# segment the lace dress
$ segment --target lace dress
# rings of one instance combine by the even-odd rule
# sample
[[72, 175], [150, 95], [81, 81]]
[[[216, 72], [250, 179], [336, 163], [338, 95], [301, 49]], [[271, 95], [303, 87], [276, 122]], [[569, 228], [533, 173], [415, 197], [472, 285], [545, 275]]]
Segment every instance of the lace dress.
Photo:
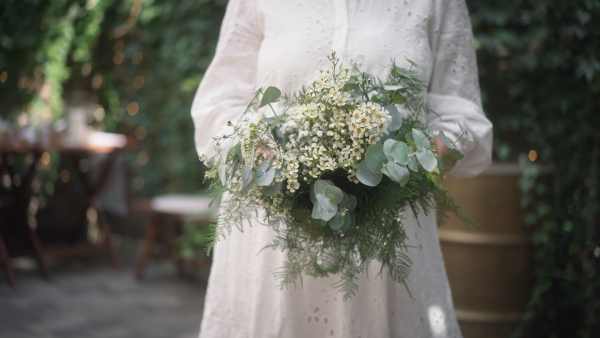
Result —
[[[254, 89], [274, 72], [271, 84], [288, 93], [299, 90], [312, 76], [314, 72], [328, 63], [326, 55], [332, 51], [344, 58], [364, 57], [363, 71], [385, 78], [392, 58], [399, 66], [408, 67], [407, 58], [419, 64], [419, 77], [429, 85], [428, 103], [442, 118], [430, 117], [427, 122], [435, 130], [443, 130], [453, 140], [460, 134], [458, 123], [466, 127], [475, 138], [475, 143], [459, 141], [458, 145], [466, 156], [450, 173], [462, 177], [477, 175], [490, 163], [491, 143], [491, 125], [481, 109], [475, 56], [469, 19], [464, 0], [296, 0], [230, 0], [224, 20], [215, 57], [198, 90], [192, 109], [196, 131], [195, 140], [198, 153], [212, 155], [214, 151], [211, 137], [227, 131], [227, 120], [235, 121], [252, 97]], [[282, 266], [285, 257], [281, 252], [269, 250], [258, 252], [274, 238], [272, 230], [258, 224], [233, 233], [215, 247], [200, 333], [202, 337], [460, 337], [438, 239], [434, 215], [418, 214], [420, 227], [411, 211], [404, 214], [409, 247], [408, 252], [413, 264], [408, 284], [412, 299], [403, 286], [383, 276], [378, 278], [379, 264], [372, 264], [369, 273], [360, 278], [356, 296], [347, 302], [331, 286], [339, 277], [318, 278], [306, 277], [301, 285], [280, 291], [273, 270]]]

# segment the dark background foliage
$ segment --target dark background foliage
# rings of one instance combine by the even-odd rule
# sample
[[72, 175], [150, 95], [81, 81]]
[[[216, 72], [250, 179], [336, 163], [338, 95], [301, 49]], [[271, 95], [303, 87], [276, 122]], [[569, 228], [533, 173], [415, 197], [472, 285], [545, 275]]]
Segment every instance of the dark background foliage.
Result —
[[[536, 179], [536, 167], [528, 167], [522, 179], [522, 206], [526, 210], [525, 221], [533, 229], [532, 240], [536, 248], [536, 284], [518, 335], [530, 324], [539, 337], [599, 337], [600, 299], [600, 206], [598, 173], [600, 169], [600, 0], [569, 1], [559, 0], [467, 0], [476, 39], [482, 95], [486, 112], [494, 124], [496, 159], [538, 163], [552, 171], [541, 180]], [[202, 188], [202, 167], [196, 159], [192, 136], [193, 127], [189, 112], [195, 90], [212, 57], [226, 0], [88, 0], [5, 0], [0, 3], [0, 118], [14, 122], [24, 115], [34, 124], [50, 123], [65, 117], [66, 106], [80, 94], [103, 109], [90, 116], [90, 122], [100, 129], [125, 133], [139, 140], [139, 147], [129, 160], [134, 196], [148, 196], [171, 191], [196, 191]]]
[[599, 317], [600, 291], [600, 200], [599, 196], [600, 132], [600, 1], [568, 1], [552, 0], [530, 1], [482, 1], [468, 0], [476, 40], [482, 92], [486, 112], [494, 124], [496, 158], [517, 158], [527, 153], [541, 163], [552, 168], [551, 177], [533, 184], [532, 177], [527, 175], [522, 178], [522, 206], [526, 209], [525, 222], [535, 228], [531, 239], [536, 247], [536, 283], [524, 322], [533, 323], [540, 337], [600, 337]]

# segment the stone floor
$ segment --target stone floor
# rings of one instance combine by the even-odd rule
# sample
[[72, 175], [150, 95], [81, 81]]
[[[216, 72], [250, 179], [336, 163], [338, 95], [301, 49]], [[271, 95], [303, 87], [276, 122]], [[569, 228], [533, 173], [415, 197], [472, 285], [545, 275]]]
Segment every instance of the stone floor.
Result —
[[81, 258], [64, 260], [51, 265], [50, 270], [52, 277], [50, 281], [43, 280], [30, 260], [15, 260], [17, 285], [14, 289], [7, 284], [3, 271], [0, 271], [0, 337], [5, 338], [129, 338], [188, 338], [197, 337], [202, 313], [206, 284], [206, 270], [188, 277], [179, 275], [171, 262], [167, 260], [152, 261], [147, 267], [145, 280], [140, 283], [135, 282], [132, 276], [136, 253], [133, 248], [119, 248], [120, 254], [126, 268], [116, 271], [102, 253]]

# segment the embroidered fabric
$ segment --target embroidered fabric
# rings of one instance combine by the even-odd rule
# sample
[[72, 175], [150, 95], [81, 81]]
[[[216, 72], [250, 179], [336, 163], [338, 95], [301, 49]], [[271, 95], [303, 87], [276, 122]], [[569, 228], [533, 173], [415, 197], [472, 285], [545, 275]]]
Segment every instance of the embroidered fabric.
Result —
[[[491, 159], [491, 124], [482, 111], [477, 76], [477, 69], [469, 18], [464, 0], [381, 0], [371, 1], [349, 0], [313, 0], [291, 1], [265, 0], [230, 0], [223, 23], [215, 57], [198, 90], [192, 108], [196, 130], [195, 141], [198, 154], [214, 155], [213, 136], [228, 131], [227, 120], [235, 121], [253, 96], [253, 90], [274, 71], [270, 84], [288, 93], [296, 91], [311, 78], [314, 72], [328, 63], [326, 55], [333, 50], [344, 59], [364, 56], [363, 70], [383, 78], [392, 59], [400, 66], [409, 67], [408, 58], [419, 64], [418, 76], [429, 85], [428, 103], [441, 117], [431, 117], [426, 121], [435, 130], [442, 130], [454, 140], [461, 133], [456, 123], [461, 123], [476, 139], [475, 144], [462, 140], [457, 143], [466, 156], [450, 173], [462, 177], [477, 175], [486, 168]], [[460, 337], [437, 235], [435, 216], [405, 212], [404, 222], [409, 238], [408, 253], [413, 262], [408, 291], [382, 274], [378, 276], [379, 264], [371, 264], [368, 275], [362, 276], [356, 296], [345, 303], [331, 286], [338, 277], [318, 278], [307, 277], [295, 287], [279, 291], [273, 270], [283, 265], [284, 253], [268, 250], [258, 253], [274, 236], [270, 229], [259, 224], [233, 233], [215, 247], [201, 328], [202, 337]]]

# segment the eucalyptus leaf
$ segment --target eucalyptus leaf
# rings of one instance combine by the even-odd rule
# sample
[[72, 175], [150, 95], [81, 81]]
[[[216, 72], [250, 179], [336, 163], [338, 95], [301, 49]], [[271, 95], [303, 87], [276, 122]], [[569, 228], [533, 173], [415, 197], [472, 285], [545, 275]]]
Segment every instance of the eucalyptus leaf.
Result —
[[468, 129], [464, 128], [460, 123], [459, 125], [460, 129], [461, 129], [464, 134], [464, 135], [469, 141], [473, 142], [474, 140], [472, 136], [467, 130]]
[[395, 162], [389, 162], [381, 171], [394, 181], [400, 183], [403, 187], [408, 181], [410, 176], [410, 172], [406, 167], [399, 164]]
[[415, 157], [416, 156], [411, 156], [410, 158], [409, 156], [409, 161], [408, 168], [413, 171], [416, 172], [418, 172], [418, 166], [417, 161]]
[[389, 139], [384, 142], [383, 143], [383, 150], [386, 157], [388, 161], [393, 161], [392, 150], [391, 150], [393, 145], [398, 142], [399, 141], [397, 141], [393, 139]]
[[332, 230], [340, 230], [344, 225], [344, 218], [339, 212], [329, 221], [329, 225]]
[[408, 146], [406, 143], [400, 142], [398, 141], [392, 145], [391, 152], [392, 159], [396, 162], [402, 165], [408, 165], [409, 163], [409, 155], [408, 157], [409, 150]]
[[319, 179], [313, 183], [314, 189], [314, 193], [315, 195], [324, 193], [325, 189], [333, 184], [330, 183], [330, 181], [324, 180]]
[[273, 181], [275, 174], [276, 170], [273, 168], [269, 168], [268, 170], [264, 172], [264, 174], [257, 178], [256, 181], [256, 185], [261, 186], [266, 186], [270, 185]]
[[276, 87], [270, 86], [265, 91], [262, 97], [261, 102], [259, 106], [259, 108], [263, 107], [269, 104], [277, 101], [281, 95], [281, 91], [277, 88]]
[[352, 224], [352, 220], [351, 213], [347, 212], [343, 217], [344, 219], [344, 223], [341, 229], [340, 229], [341, 231], [345, 231], [349, 230]]
[[318, 203], [324, 210], [331, 211], [337, 211], [337, 204], [334, 200], [330, 200], [327, 195], [323, 194], [324, 193], [320, 193], [316, 195], [316, 196]]
[[320, 219], [325, 221], [329, 221], [332, 217], [334, 217], [337, 212], [337, 207], [334, 209], [329, 209], [323, 208], [321, 204], [319, 203], [318, 203], [314, 205], [311, 217], [315, 218], [316, 219]]
[[269, 185], [264, 187], [263, 190], [263, 195], [268, 196], [273, 196], [277, 194], [277, 193], [281, 191], [282, 183], [283, 182], [278, 182], [273, 185]]
[[243, 166], [242, 169], [242, 173], [241, 177], [242, 181], [242, 185], [245, 186], [249, 184], [252, 179], [254, 175], [253, 169], [252, 168], [247, 166]]
[[257, 171], [260, 171], [265, 172], [269, 167], [270, 162], [270, 158], [267, 158], [261, 162], [257, 168]]
[[330, 186], [324, 189], [324, 195], [330, 200], [336, 204], [336, 205], [342, 202], [344, 193], [340, 188], [334, 186]]
[[442, 131], [440, 131], [439, 134], [439, 136], [441, 140], [448, 148], [452, 149], [456, 148], [455, 147], [446, 136], [444, 132]]
[[372, 173], [367, 166], [366, 161], [363, 161], [359, 163], [356, 173], [356, 176], [359, 181], [365, 185], [374, 187], [378, 185], [381, 181], [384, 175], [381, 172], [377, 173]]
[[427, 148], [428, 148], [432, 145], [428, 139], [422, 132], [418, 130], [413, 128], [412, 133], [413, 139], [418, 149], [421, 150]]
[[416, 156], [419, 162], [424, 169], [430, 172], [431, 172], [436, 169], [437, 163], [437, 158], [433, 152], [429, 150], [421, 150], [416, 153]]
[[367, 165], [369, 170], [373, 173], [380, 173], [383, 165], [388, 162], [386, 157], [383, 151], [383, 144], [374, 144], [369, 146], [366, 152], [365, 161]]
[[400, 113], [394, 104], [393, 104], [385, 106], [385, 108], [392, 118], [388, 127], [388, 131], [395, 131], [401, 128], [403, 124], [403, 119]]
[[352, 195], [353, 194], [348, 194], [349, 200], [350, 198], [351, 206], [349, 209], [349, 211], [354, 211], [356, 209], [357, 203], [358, 202], [356, 196]]

